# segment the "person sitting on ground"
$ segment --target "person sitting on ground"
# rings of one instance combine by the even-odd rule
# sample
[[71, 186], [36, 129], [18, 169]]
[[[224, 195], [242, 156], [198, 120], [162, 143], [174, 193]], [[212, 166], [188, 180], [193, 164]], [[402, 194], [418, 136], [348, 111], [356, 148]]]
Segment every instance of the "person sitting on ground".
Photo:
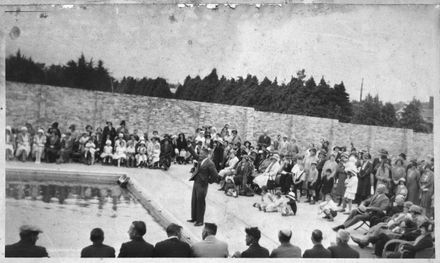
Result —
[[329, 247], [328, 249], [331, 253], [331, 257], [334, 258], [359, 258], [360, 256], [359, 252], [358, 252], [352, 248], [348, 245], [348, 242], [350, 238], [350, 235], [348, 231], [341, 229], [337, 232], [336, 243], [336, 244]]
[[261, 190], [261, 202], [259, 203], [254, 203], [253, 206], [257, 208], [261, 211], [265, 209], [266, 208], [268, 204], [270, 204], [274, 202], [275, 198], [273, 194], [267, 191], [267, 187], [265, 186], [263, 186]]
[[321, 230], [316, 229], [312, 232], [311, 239], [313, 244], [313, 248], [305, 250], [304, 255], [303, 253], [303, 258], [331, 258], [332, 256], [331, 251], [323, 247], [322, 243], [321, 243], [323, 239], [323, 235]]
[[278, 234], [278, 238], [280, 243], [281, 243], [279, 247], [273, 250], [271, 254], [270, 255], [271, 258], [301, 258], [301, 249], [298, 247], [290, 243], [290, 240], [292, 236], [292, 232], [289, 228], [284, 230], [280, 230]]
[[21, 159], [24, 163], [27, 159], [31, 151], [30, 136], [26, 127], [22, 127], [19, 134], [17, 136], [16, 141], [17, 145], [16, 154], [17, 159]]
[[421, 234], [411, 243], [405, 243], [399, 246], [399, 251], [389, 254], [387, 258], [415, 258], [416, 253], [427, 248], [430, 248], [434, 246], [432, 234], [433, 230], [433, 225], [429, 222], [424, 222], [419, 228]]
[[282, 191], [277, 190], [275, 194], [275, 198], [272, 203], [266, 204], [268, 205], [264, 208], [263, 209], [264, 212], [281, 212], [283, 207], [287, 202], [286, 198], [284, 198], [281, 192]]
[[227, 258], [229, 255], [228, 246], [225, 242], [218, 240], [215, 236], [217, 232], [217, 225], [212, 223], [206, 223], [202, 232], [202, 241], [196, 243], [192, 245], [192, 256], [195, 257], [221, 258]]
[[318, 214], [320, 215], [322, 214], [326, 215], [322, 218], [329, 220], [328, 221], [332, 222], [334, 221], [334, 217], [336, 217], [337, 213], [337, 206], [335, 202], [333, 200], [330, 194], [327, 194], [325, 197], [325, 201], [319, 204], [319, 208], [320, 210]]
[[192, 252], [189, 244], [181, 240], [182, 238], [182, 226], [172, 223], [166, 228], [168, 239], [157, 243], [154, 249], [154, 257], [180, 257], [182, 258], [187, 257], [191, 257]]
[[286, 196], [286, 201], [282, 206], [281, 211], [281, 215], [283, 216], [287, 216], [296, 215], [297, 211], [296, 199], [294, 194], [293, 192], [289, 192]]
[[120, 258], [125, 257], [153, 257], [154, 253], [154, 246], [144, 240], [143, 236], [146, 234], [147, 230], [145, 223], [142, 221], [133, 221], [128, 231], [129, 237], [131, 241], [122, 244], [120, 250], [118, 257]]
[[81, 258], [91, 258], [89, 257], [98, 258], [108, 258], [115, 257], [115, 250], [114, 248], [107, 245], [103, 244], [104, 238], [104, 233], [102, 229], [100, 228], [95, 228], [91, 231], [90, 236], [90, 240], [94, 243], [91, 245], [86, 247], [81, 250]]
[[45, 248], [40, 246], [35, 245], [38, 238], [39, 233], [44, 232], [40, 228], [36, 226], [26, 225], [22, 225], [19, 230], [20, 237], [20, 241], [16, 243], [9, 245], [5, 245], [5, 257], [49, 257], [47, 252]]
[[246, 236], [246, 245], [250, 247], [249, 248], [241, 253], [237, 251], [237, 252], [234, 253], [233, 257], [250, 258], [267, 258], [269, 257], [269, 253], [268, 249], [264, 248], [265, 247], [260, 246], [259, 241], [261, 237], [261, 233], [258, 227], [247, 227], [249, 228], [245, 228]]
[[370, 220], [373, 215], [378, 212], [381, 212], [386, 210], [389, 204], [389, 200], [385, 193], [387, 189], [386, 185], [380, 184], [377, 187], [376, 192], [373, 196], [366, 200], [362, 202], [358, 208], [351, 211], [350, 214], [343, 224], [333, 228], [334, 231], [338, 231], [340, 229], [345, 229], [361, 221]]

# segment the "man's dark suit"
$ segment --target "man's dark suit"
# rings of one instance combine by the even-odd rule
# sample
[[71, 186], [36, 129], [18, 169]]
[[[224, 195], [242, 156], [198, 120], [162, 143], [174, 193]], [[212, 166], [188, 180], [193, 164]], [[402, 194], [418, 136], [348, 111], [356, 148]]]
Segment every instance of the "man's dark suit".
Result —
[[219, 176], [213, 161], [208, 158], [200, 161], [200, 158], [194, 151], [190, 146], [189, 150], [194, 157], [198, 160], [198, 164], [193, 173], [189, 181], [194, 181], [192, 194], [191, 209], [191, 220], [194, 220], [198, 223], [203, 223], [206, 206], [206, 202], [205, 201], [208, 189], [208, 184], [218, 180]]
[[157, 243], [154, 249], [154, 257], [191, 257], [191, 249], [190, 245], [174, 237]]
[[154, 249], [153, 245], [147, 242], [142, 238], [137, 238], [122, 244], [120, 250], [118, 257], [153, 257], [153, 253]]
[[257, 243], [253, 243], [255, 244], [251, 244], [248, 249], [242, 252], [241, 255], [242, 258], [267, 258], [270, 256], [269, 251], [265, 248], [261, 246]]
[[5, 257], [48, 257], [48, 253], [44, 247], [38, 246], [21, 241], [17, 242], [17, 243], [5, 246]]
[[304, 251], [303, 258], [331, 258], [332, 256], [331, 252], [323, 247], [322, 244], [317, 244], [312, 248]]
[[333, 258], [359, 258], [360, 256], [359, 252], [358, 252], [346, 244], [341, 244], [333, 246], [332, 246], [327, 249], [330, 250], [332, 259]]
[[115, 257], [115, 251], [113, 247], [108, 246], [104, 244], [94, 244], [89, 246], [82, 249], [81, 254], [81, 258], [86, 258], [90, 257], [97, 258], [104, 258]]

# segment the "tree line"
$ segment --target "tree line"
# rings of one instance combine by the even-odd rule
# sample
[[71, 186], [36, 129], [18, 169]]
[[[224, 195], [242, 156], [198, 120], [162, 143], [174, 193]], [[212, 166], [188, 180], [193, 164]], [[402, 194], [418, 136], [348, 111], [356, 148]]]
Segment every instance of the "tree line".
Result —
[[343, 82], [330, 86], [322, 76], [318, 84], [312, 76], [307, 78], [304, 69], [297, 72], [288, 83], [278, 83], [276, 78], [272, 81], [266, 77], [260, 81], [256, 76], [249, 74], [245, 77], [229, 78], [223, 76], [219, 77], [215, 68], [205, 78], [187, 76], [182, 84], [178, 85], [175, 94], [170, 90], [176, 86], [161, 78], [136, 78], [129, 76], [124, 77], [120, 80], [114, 79], [102, 61], [87, 60], [82, 53], [77, 60], [70, 60], [64, 65], [47, 65], [36, 62], [17, 51], [16, 54], [8, 56], [6, 60], [6, 80], [11, 81], [69, 87], [74, 88], [138, 95], [189, 100], [250, 107], [263, 111], [337, 119], [342, 122], [359, 124], [406, 128], [412, 129], [417, 132], [432, 132], [432, 127], [426, 124], [421, 116], [421, 103], [415, 99], [406, 107], [401, 119], [397, 120], [396, 111], [392, 103], [383, 103], [378, 96], [374, 97], [368, 94], [362, 101], [350, 101]]

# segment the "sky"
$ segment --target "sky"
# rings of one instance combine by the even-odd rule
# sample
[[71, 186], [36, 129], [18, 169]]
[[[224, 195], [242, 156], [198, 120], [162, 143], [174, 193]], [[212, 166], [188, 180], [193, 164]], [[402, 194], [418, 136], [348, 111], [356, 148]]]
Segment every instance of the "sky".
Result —
[[313, 76], [317, 82], [323, 76], [332, 85], [343, 81], [351, 98], [358, 100], [362, 78], [364, 93], [378, 94], [383, 101], [409, 101], [414, 97], [426, 102], [439, 88], [439, 9], [433, 6], [339, 5], [311, 5], [267, 6], [259, 9], [254, 6], [238, 6], [235, 10], [225, 6], [213, 11], [203, 7], [180, 8], [175, 5], [119, 5], [95, 6], [91, 5], [84, 8], [77, 7], [67, 8], [45, 6], [33, 7], [21, 7], [21, 11], [39, 11], [34, 12], [6, 13], [1, 19], [7, 33], [14, 25], [20, 29], [20, 35], [17, 39], [6, 38], [6, 54], [10, 55], [20, 49], [23, 54], [45, 64], [65, 64], [68, 60], [78, 58], [82, 52], [88, 58], [101, 59], [116, 79], [124, 76], [145, 77], [162, 77], [173, 83], [182, 83], [186, 76], [207, 75], [215, 66], [218, 74], [230, 77], [245, 76], [249, 73], [255, 75], [261, 80], [266, 76], [272, 80], [276, 77], [279, 82], [288, 82], [298, 69], [306, 69], [306, 76]]

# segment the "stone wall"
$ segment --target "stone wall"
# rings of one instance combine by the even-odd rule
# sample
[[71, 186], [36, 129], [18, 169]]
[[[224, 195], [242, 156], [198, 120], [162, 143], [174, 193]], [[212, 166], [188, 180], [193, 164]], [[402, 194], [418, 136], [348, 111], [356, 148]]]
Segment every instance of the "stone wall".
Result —
[[7, 82], [6, 89], [6, 116], [7, 124], [16, 127], [21, 126], [28, 121], [34, 126], [48, 127], [53, 121], [58, 121], [61, 128], [65, 128], [74, 122], [82, 130], [88, 123], [95, 127], [99, 126], [103, 127], [106, 120], [111, 120], [116, 128], [121, 120], [126, 120], [130, 130], [136, 128], [143, 132], [158, 130], [160, 134], [168, 133], [175, 134], [182, 132], [186, 134], [193, 134], [195, 128], [205, 125], [213, 125], [220, 130], [226, 122], [238, 130], [241, 137], [254, 143], [265, 130], [273, 139], [279, 134], [296, 138], [300, 146], [305, 147], [310, 143], [318, 144], [322, 138], [330, 141], [332, 145], [344, 145], [349, 146], [352, 141], [355, 147], [361, 149], [369, 148], [374, 155], [383, 147], [393, 154], [404, 152], [410, 157], [418, 157], [433, 153], [433, 134], [414, 133], [413, 130], [341, 123], [337, 120], [295, 115], [256, 111], [252, 108], [190, 101], [101, 92], [41, 85]]

